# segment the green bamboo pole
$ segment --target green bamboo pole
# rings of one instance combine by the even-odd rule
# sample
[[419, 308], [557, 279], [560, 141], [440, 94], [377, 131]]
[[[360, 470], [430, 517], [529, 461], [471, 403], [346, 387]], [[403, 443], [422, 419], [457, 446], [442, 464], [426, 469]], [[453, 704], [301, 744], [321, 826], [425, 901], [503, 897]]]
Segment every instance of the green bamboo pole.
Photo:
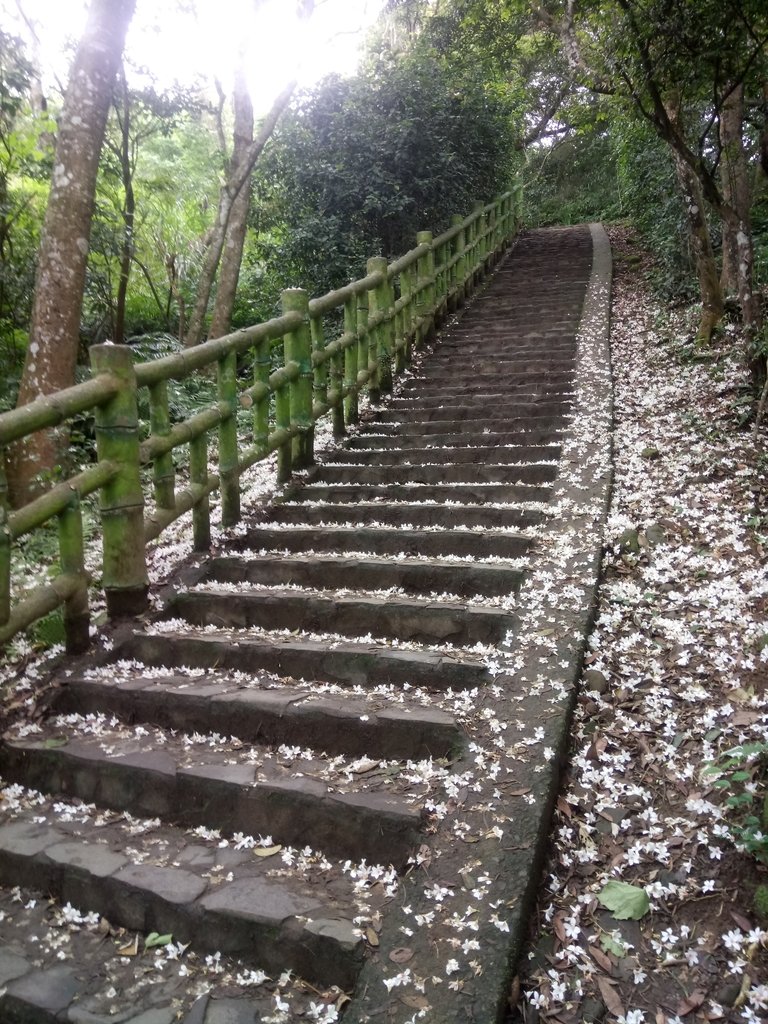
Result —
[[407, 346], [406, 319], [406, 304], [403, 300], [403, 282], [404, 276], [402, 272], [398, 277], [398, 289], [400, 293], [400, 301], [399, 305], [395, 302], [396, 297], [394, 277], [390, 281], [391, 296], [395, 305], [393, 353], [394, 357], [394, 371], [398, 376], [406, 369], [406, 350]]
[[7, 623], [10, 617], [11, 549], [11, 537], [8, 522], [9, 509], [7, 480], [5, 472], [5, 451], [0, 448], [0, 625]]
[[[462, 227], [455, 236], [453, 253], [457, 260], [454, 269], [452, 281], [455, 292], [453, 306], [454, 310], [462, 307], [465, 300], [466, 274], [466, 258], [465, 254], [466, 238], [465, 229]], [[464, 218], [459, 214], [452, 216], [451, 223], [456, 226], [464, 224]]]
[[241, 517], [238, 459], [238, 445], [236, 412], [238, 407], [237, 382], [237, 353], [233, 350], [228, 352], [217, 362], [217, 392], [220, 406], [227, 408], [229, 413], [221, 420], [218, 431], [219, 453], [219, 474], [221, 482], [221, 497], [222, 525], [228, 528], [238, 523]]
[[108, 374], [119, 382], [120, 388], [111, 400], [96, 410], [96, 438], [98, 459], [113, 462], [117, 467], [117, 474], [100, 491], [100, 502], [103, 544], [103, 578], [109, 617], [138, 615], [147, 608], [148, 579], [146, 567], [143, 516], [144, 502], [140, 477], [140, 458], [136, 387], [132, 354], [129, 347], [101, 343], [90, 348], [91, 367], [95, 375]]
[[360, 375], [365, 373], [366, 377], [365, 385], [369, 387], [370, 379], [370, 370], [368, 357], [369, 349], [369, 303], [367, 291], [361, 291], [357, 294], [356, 305], [357, 337], [358, 341], [357, 345], [358, 385], [360, 387]]
[[402, 320], [403, 344], [403, 356], [404, 368], [411, 363], [415, 318], [414, 289], [415, 276], [413, 266], [404, 269], [400, 275], [400, 290], [403, 301]]
[[205, 492], [203, 498], [192, 508], [193, 540], [193, 550], [200, 552], [209, 551], [211, 544], [210, 513], [210, 503], [206, 489], [208, 485], [208, 432], [203, 432], [190, 441], [190, 484], [197, 485]]
[[344, 399], [344, 419], [347, 424], [355, 424], [359, 422], [358, 385], [358, 369], [357, 312], [357, 298], [353, 295], [344, 302], [344, 333], [354, 338], [354, 342], [344, 351], [344, 387], [350, 389]]
[[85, 572], [82, 518], [80, 501], [77, 492], [73, 490], [71, 503], [58, 517], [59, 549], [62, 574], [81, 578], [81, 584], [65, 600], [63, 616], [66, 652], [70, 654], [81, 654], [88, 648], [90, 641], [90, 619], [87, 577]]
[[254, 385], [260, 385], [268, 390], [255, 400], [253, 408], [253, 428], [254, 444], [266, 455], [268, 446], [270, 405], [269, 380], [271, 361], [271, 343], [269, 339], [265, 339], [256, 346], [254, 364]]
[[312, 347], [308, 294], [305, 289], [294, 288], [285, 290], [281, 293], [282, 310], [284, 314], [297, 313], [302, 316], [301, 326], [287, 334], [285, 340], [285, 350], [286, 362], [296, 362], [299, 367], [299, 377], [290, 384], [290, 423], [299, 429], [292, 442], [292, 461], [294, 469], [302, 469], [314, 464], [314, 424], [312, 412], [313, 402], [312, 390], [313, 386]]
[[[155, 459], [153, 465], [153, 481], [155, 502], [158, 508], [173, 509], [175, 502], [175, 470], [172, 452], [168, 452]], [[171, 428], [168, 399], [167, 381], [161, 381], [149, 386], [150, 408], [150, 427], [152, 435], [165, 438], [170, 434]]]
[[475, 231], [474, 272], [474, 286], [477, 287], [483, 278], [483, 267], [486, 255], [486, 240], [484, 236], [485, 225], [484, 208], [484, 204], [479, 201], [474, 204], [473, 210], [476, 214], [475, 227]]
[[375, 332], [375, 343], [370, 350], [377, 367], [377, 376], [378, 394], [392, 391], [392, 357], [394, 326], [392, 322], [392, 296], [387, 274], [387, 260], [384, 256], [371, 257], [367, 262], [367, 275], [380, 274], [382, 279], [369, 293], [369, 306], [371, 311], [376, 313], [380, 320]]
[[429, 250], [419, 257], [417, 265], [417, 285], [418, 293], [416, 306], [418, 319], [420, 323], [417, 341], [417, 345], [421, 345], [425, 341], [431, 341], [435, 335], [434, 314], [435, 308], [434, 285], [434, 254], [432, 248], [433, 236], [431, 231], [420, 231], [415, 238], [418, 246], [425, 245], [429, 246]]
[[[329, 361], [325, 358], [316, 363], [316, 359], [325, 356], [326, 343], [324, 325], [321, 316], [310, 317], [310, 329], [312, 353], [313, 373], [313, 393], [312, 406], [314, 410], [316, 404], [326, 406], [328, 401], [328, 389]], [[316, 418], [313, 412], [312, 417], [314, 422]]]

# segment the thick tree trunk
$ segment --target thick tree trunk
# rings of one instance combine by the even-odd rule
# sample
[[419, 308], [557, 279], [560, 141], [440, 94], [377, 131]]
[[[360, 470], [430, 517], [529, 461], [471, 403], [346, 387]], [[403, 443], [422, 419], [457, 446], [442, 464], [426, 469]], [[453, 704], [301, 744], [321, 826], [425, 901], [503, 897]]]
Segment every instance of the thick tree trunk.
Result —
[[127, 83], [123, 73], [120, 84], [120, 96], [122, 107], [120, 114], [120, 124], [121, 130], [120, 153], [121, 174], [124, 192], [122, 215], [123, 221], [123, 235], [121, 247], [119, 280], [116, 301], [114, 343], [123, 344], [125, 340], [125, 324], [127, 293], [134, 253], [135, 197], [133, 186], [133, 169], [131, 157], [131, 109]]
[[700, 183], [687, 164], [675, 155], [676, 171], [686, 210], [687, 227], [698, 279], [702, 308], [701, 319], [697, 334], [697, 343], [706, 344], [710, 341], [713, 330], [721, 320], [724, 309], [723, 297], [717, 264], [712, 246]]
[[257, 136], [252, 142], [240, 163], [231, 162], [231, 168], [220, 191], [216, 220], [210, 235], [197, 288], [195, 303], [190, 315], [184, 341], [187, 347], [199, 344], [203, 339], [207, 309], [225, 242], [233, 204], [242, 189], [246, 187], [253, 169], [274, 130], [281, 115], [288, 104], [297, 83], [291, 82], [276, 99], [269, 113], [264, 120]]
[[[721, 188], [725, 204], [738, 212], [740, 217], [745, 213], [749, 220], [749, 187], [747, 175], [747, 164], [742, 141], [743, 101], [743, 86], [739, 86], [725, 101], [720, 116], [720, 140], [722, 148], [721, 173]], [[722, 217], [722, 264], [721, 283], [724, 293], [734, 294], [738, 291], [739, 261], [737, 233], [730, 218]], [[743, 202], [746, 195], [746, 210]]]
[[[248, 215], [250, 204], [250, 175], [232, 203], [222, 255], [215, 300], [208, 337], [214, 338], [227, 334], [230, 328], [246, 235]], [[252, 104], [248, 91], [243, 60], [236, 71], [233, 97], [234, 113], [234, 140], [231, 165], [236, 168], [245, 161], [253, 141], [254, 120]]]
[[[710, 341], [713, 330], [722, 318], [724, 307], [722, 290], [708, 226], [701, 183], [691, 167], [676, 148], [671, 147], [677, 178], [685, 206], [688, 234], [698, 277], [702, 309], [701, 319], [697, 334], [697, 343], [706, 344]], [[679, 99], [675, 98], [667, 104], [666, 109], [671, 123], [682, 138], [682, 130]]]
[[[86, 26], [75, 55], [60, 120], [50, 195], [44, 223], [39, 255], [27, 356], [18, 397], [19, 407], [74, 382], [88, 250], [97, 173], [115, 75], [122, 55], [127, 29], [135, 7], [135, 0], [92, 0]], [[43, 431], [13, 446], [9, 460], [9, 482], [13, 502], [20, 503], [30, 494], [35, 476], [53, 470], [60, 460], [62, 437]]]

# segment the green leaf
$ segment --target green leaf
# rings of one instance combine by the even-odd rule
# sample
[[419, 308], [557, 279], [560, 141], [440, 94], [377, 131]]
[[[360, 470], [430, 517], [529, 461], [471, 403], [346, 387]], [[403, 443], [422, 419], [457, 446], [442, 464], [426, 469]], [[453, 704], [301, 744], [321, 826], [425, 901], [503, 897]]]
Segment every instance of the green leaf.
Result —
[[167, 945], [172, 942], [172, 934], [161, 935], [156, 932], [151, 932], [146, 936], [144, 944], [145, 950], [155, 947]]
[[650, 902], [648, 896], [644, 889], [623, 882], [610, 880], [604, 887], [598, 897], [600, 904], [608, 909], [616, 920], [639, 920], [650, 910]]
[[50, 738], [44, 741], [44, 749], [54, 749], [62, 747], [68, 743], [68, 739], [64, 737], [58, 737], [54, 738]]
[[619, 958], [623, 958], [626, 954], [626, 950], [624, 946], [609, 935], [603, 933], [600, 937], [600, 944], [605, 951], [613, 954]]

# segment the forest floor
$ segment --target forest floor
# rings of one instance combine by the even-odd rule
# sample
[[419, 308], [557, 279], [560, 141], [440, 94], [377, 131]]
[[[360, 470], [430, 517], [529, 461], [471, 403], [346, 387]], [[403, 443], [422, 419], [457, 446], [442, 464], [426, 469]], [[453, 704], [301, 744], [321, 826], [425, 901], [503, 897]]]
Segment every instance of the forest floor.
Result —
[[[649, 260], [625, 229], [610, 231], [615, 262], [611, 340], [615, 393], [615, 475], [597, 617], [574, 724], [570, 764], [557, 805], [552, 847], [529, 949], [524, 953], [510, 1002], [514, 1022], [618, 1021], [622, 1024], [768, 1020], [768, 919], [755, 912], [755, 888], [768, 882], [768, 840], [756, 824], [740, 837], [739, 827], [765, 793], [768, 743], [768, 456], [765, 426], [757, 439], [741, 421], [748, 404], [747, 372], [739, 359], [738, 329], [728, 324], [713, 346], [700, 353], [692, 344], [695, 309], [669, 309], [650, 294], [645, 283]], [[739, 747], [731, 772], [719, 777], [706, 767]], [[606, 909], [611, 893], [629, 902], [623, 911]], [[743, 801], [738, 813], [725, 807], [732, 796]], [[762, 863], [743, 849], [748, 841]]]

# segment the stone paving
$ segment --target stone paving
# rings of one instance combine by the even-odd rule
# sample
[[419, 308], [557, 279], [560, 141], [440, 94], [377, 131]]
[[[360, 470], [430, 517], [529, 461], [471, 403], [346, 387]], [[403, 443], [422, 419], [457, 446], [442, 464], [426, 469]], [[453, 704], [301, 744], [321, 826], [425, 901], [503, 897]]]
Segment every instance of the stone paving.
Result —
[[[609, 482], [610, 377], [607, 347], [611, 257], [602, 227], [534, 231], [520, 238], [478, 298], [443, 331], [432, 352], [350, 439], [269, 507], [228, 549], [185, 571], [161, 612], [137, 628], [117, 630], [112, 650], [60, 668], [45, 721], [9, 731], [0, 748], [0, 773], [6, 782], [0, 843], [0, 1020], [212, 1024], [300, 1020], [482, 1022], [502, 1021], [514, 965], [537, 884], [594, 595]], [[141, 946], [152, 933], [165, 941], [151, 952]]]

